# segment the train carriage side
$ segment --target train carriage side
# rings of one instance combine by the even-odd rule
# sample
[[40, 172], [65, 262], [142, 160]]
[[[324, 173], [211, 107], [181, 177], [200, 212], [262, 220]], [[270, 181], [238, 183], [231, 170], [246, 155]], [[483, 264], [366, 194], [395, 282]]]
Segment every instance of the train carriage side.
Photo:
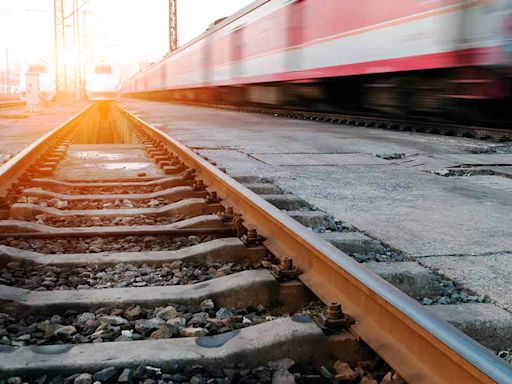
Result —
[[[512, 50], [510, 43], [512, 24], [510, 20], [510, 0], [393, 0], [391, 5], [389, 0], [259, 0], [233, 16], [220, 22], [191, 43], [165, 58], [162, 64], [167, 65], [165, 75], [159, 74], [161, 90], [166, 90], [166, 97], [182, 100], [213, 101], [229, 103], [271, 104], [341, 110], [369, 109], [393, 114], [424, 115], [455, 109], [474, 108], [475, 102], [479, 107], [487, 100], [508, 100], [509, 60]], [[146, 78], [151, 71], [146, 71], [139, 76]], [[148, 86], [136, 92], [150, 92]]]

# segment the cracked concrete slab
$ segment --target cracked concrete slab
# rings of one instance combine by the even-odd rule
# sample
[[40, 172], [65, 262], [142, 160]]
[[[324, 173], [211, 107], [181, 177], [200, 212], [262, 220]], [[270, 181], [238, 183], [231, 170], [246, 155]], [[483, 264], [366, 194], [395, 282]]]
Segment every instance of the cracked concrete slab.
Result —
[[506, 192], [512, 192], [512, 179], [502, 177], [498, 176], [494, 176], [490, 175], [491, 176], [474, 176], [466, 177], [464, 181], [466, 183], [475, 185], [480, 186], [491, 189]]
[[380, 164], [387, 164], [388, 162], [375, 156], [367, 154], [352, 153], [350, 154], [329, 154], [325, 153], [321, 154], [309, 153], [302, 154], [298, 153], [270, 154], [264, 153], [253, 153], [251, 156], [267, 164], [278, 166], [312, 166], [316, 165], [320, 166], [333, 165]]
[[481, 186], [469, 186], [465, 180], [445, 178], [430, 174], [425, 174], [394, 166], [352, 166], [348, 167], [308, 167], [294, 168], [291, 174], [293, 178], [280, 178], [275, 181], [277, 185], [296, 194], [320, 209], [354, 225], [359, 229], [411, 255], [420, 256], [439, 254], [478, 254], [482, 252], [499, 252], [512, 249], [512, 219], [510, 212], [512, 205], [509, 197]]
[[495, 153], [473, 154], [468, 154], [449, 154], [435, 155], [434, 158], [439, 158], [447, 160], [452, 162], [456, 165], [463, 165], [461, 164], [470, 165], [512, 165], [512, 154], [508, 153]]
[[[131, 100], [126, 100], [121, 103], [137, 115], [190, 146], [206, 146], [220, 149], [199, 151], [226, 169], [231, 176], [257, 176], [271, 180], [286, 193], [292, 193], [335, 218], [348, 222], [360, 230], [412, 256], [421, 257], [433, 255], [477, 255], [512, 251], [512, 201], [507, 189], [508, 181], [492, 182], [497, 176], [492, 179], [469, 177], [441, 177], [429, 171], [468, 164], [480, 164], [505, 170], [512, 161], [512, 145], [505, 143], [494, 143], [463, 138], [339, 125], [165, 103]], [[307, 160], [308, 156], [321, 156], [331, 154], [351, 159], [335, 165]], [[397, 153], [405, 155], [402, 159], [385, 160], [375, 156], [391, 155]], [[361, 155], [378, 163], [361, 162]], [[304, 154], [293, 160], [290, 154]], [[487, 293], [493, 298], [493, 292], [486, 288]], [[492, 281], [493, 275], [487, 277], [487, 281]], [[503, 260], [495, 260], [498, 266]], [[317, 165], [304, 165], [313, 162]]]

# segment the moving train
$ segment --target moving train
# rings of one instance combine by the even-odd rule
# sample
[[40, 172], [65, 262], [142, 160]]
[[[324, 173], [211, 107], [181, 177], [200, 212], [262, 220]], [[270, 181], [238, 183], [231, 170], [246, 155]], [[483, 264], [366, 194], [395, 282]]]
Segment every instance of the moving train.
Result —
[[56, 93], [56, 84], [54, 71], [50, 68], [46, 62], [42, 60], [35, 62], [31, 63], [24, 67], [20, 76], [18, 90], [24, 100], [26, 96], [26, 73], [34, 73], [39, 75], [39, 88], [41, 100], [44, 102], [49, 102], [55, 99]]
[[362, 110], [409, 116], [446, 116], [486, 120], [510, 118], [512, 59], [512, 0], [258, 0], [231, 16], [211, 25], [203, 34], [132, 77], [124, 83], [122, 91], [127, 96], [188, 101], [275, 105], [339, 111]]
[[116, 68], [110, 64], [103, 62], [92, 66], [87, 74], [85, 87], [88, 98], [92, 100], [109, 100], [117, 97], [121, 88], [121, 78]]

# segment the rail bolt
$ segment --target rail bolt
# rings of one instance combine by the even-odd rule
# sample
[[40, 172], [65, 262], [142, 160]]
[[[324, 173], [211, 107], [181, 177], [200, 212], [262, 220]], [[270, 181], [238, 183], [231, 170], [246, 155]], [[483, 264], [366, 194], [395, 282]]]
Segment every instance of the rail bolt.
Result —
[[293, 260], [289, 257], [283, 257], [281, 261], [281, 267], [284, 269], [290, 270], [293, 269]]
[[212, 192], [211, 191], [206, 199], [206, 201], [208, 204], [212, 204], [217, 203], [221, 201], [222, 200], [218, 197], [217, 192], [213, 191]]
[[206, 190], [206, 186], [201, 179], [199, 179], [194, 183], [193, 188], [194, 191], [202, 191]]
[[241, 239], [242, 243], [243, 243], [248, 247], [257, 246], [261, 244], [264, 239], [264, 238], [260, 236], [257, 232], [256, 228], [252, 227], [248, 228], [247, 233], [242, 236]]
[[341, 304], [334, 302], [327, 305], [326, 311], [318, 316], [316, 320], [318, 325], [326, 331], [336, 331], [342, 329], [346, 329], [350, 325], [354, 323], [354, 320], [349, 317], [345, 314], [343, 312]]
[[344, 316], [341, 304], [337, 303], [330, 303], [327, 307], [326, 313], [327, 319], [332, 320], [338, 320], [343, 318]]
[[294, 279], [298, 277], [301, 273], [301, 271], [293, 265], [293, 259], [290, 257], [283, 257], [279, 266], [273, 268], [272, 273], [275, 277], [281, 280], [285, 280]]
[[[193, 179], [194, 171], [193, 169], [187, 169], [183, 176], [184, 181], [185, 180], [189, 180]], [[194, 184], [195, 186], [195, 183]]]
[[235, 216], [233, 208], [234, 207], [228, 206], [224, 211], [220, 213], [220, 218], [221, 218], [223, 222], [233, 222], [233, 220]]
[[236, 232], [236, 236], [241, 239], [247, 232], [247, 231], [246, 227], [242, 224], [244, 223], [243, 217], [239, 214], [235, 214], [232, 220], [232, 224]]

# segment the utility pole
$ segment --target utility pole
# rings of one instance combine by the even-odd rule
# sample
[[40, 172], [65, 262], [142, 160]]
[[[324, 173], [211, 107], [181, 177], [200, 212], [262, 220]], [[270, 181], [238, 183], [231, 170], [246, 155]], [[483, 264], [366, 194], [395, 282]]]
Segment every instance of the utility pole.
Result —
[[66, 64], [64, 59], [65, 45], [65, 30], [64, 7], [64, 0], [54, 0], [54, 44], [55, 78], [57, 98], [62, 98], [63, 94], [67, 91], [67, 77]]
[[79, 100], [81, 97], [81, 86], [82, 80], [81, 73], [80, 34], [79, 17], [78, 4], [78, 0], [73, 0], [73, 44], [75, 53], [74, 60], [74, 85], [73, 89], [75, 98], [75, 100]]
[[[54, 0], [54, 28], [55, 50], [55, 77], [57, 92], [57, 97], [61, 99], [67, 96], [72, 96], [75, 100], [79, 99], [81, 95], [82, 75], [82, 67], [81, 44], [79, 10], [92, 0]], [[71, 27], [71, 35], [66, 33], [66, 27]], [[71, 13], [66, 13], [68, 7], [71, 7]], [[72, 69], [73, 73], [67, 73]]]
[[169, 52], [175, 51], [178, 47], [178, 40], [177, 17], [177, 0], [169, 0]]

